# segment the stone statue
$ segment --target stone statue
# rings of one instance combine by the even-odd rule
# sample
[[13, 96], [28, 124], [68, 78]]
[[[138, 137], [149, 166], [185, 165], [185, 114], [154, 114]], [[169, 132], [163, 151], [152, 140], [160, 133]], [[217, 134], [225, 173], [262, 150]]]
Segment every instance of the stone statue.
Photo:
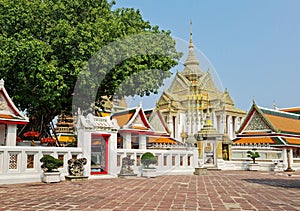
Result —
[[83, 166], [87, 164], [87, 159], [85, 158], [81, 158], [77, 159], [69, 159], [68, 162], [68, 167], [69, 175], [72, 176], [83, 176], [84, 167]]
[[134, 174], [134, 172], [132, 168], [131, 167], [134, 163], [135, 160], [133, 159], [131, 159], [127, 157], [126, 157], [122, 159], [122, 164], [120, 172], [118, 175], [120, 177], [136, 176], [138, 174]]

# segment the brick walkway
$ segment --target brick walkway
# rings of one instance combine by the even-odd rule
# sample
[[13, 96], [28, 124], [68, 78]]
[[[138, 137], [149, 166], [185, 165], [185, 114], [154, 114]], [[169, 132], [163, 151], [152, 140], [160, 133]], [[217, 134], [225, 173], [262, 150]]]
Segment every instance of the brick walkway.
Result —
[[300, 210], [300, 178], [280, 175], [275, 175], [271, 172], [227, 171], [210, 171], [208, 175], [200, 176], [163, 176], [147, 179], [143, 178], [123, 179], [118, 178], [108, 179], [91, 179], [86, 181], [74, 182], [65, 181], [60, 183], [47, 184], [41, 183], [32, 183], [12, 185], [0, 185], [0, 210], [101, 210], [105, 211], [112, 210], [128, 210], [132, 211], [139, 210], [159, 210], [163, 211], [168, 210], [240, 210]]

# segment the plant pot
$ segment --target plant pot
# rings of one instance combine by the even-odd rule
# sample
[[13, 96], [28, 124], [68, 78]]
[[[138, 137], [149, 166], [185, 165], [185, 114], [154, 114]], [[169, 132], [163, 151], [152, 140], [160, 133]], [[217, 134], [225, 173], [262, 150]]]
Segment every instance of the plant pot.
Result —
[[149, 168], [145, 169], [146, 168], [142, 169], [142, 177], [152, 178], [156, 177], [156, 168]]
[[255, 163], [250, 163], [249, 166], [248, 165], [250, 171], [259, 171], [260, 169], [260, 165], [256, 163], [254, 164]]
[[57, 172], [45, 172], [43, 173], [42, 182], [49, 183], [54, 183], [62, 181], [60, 179], [60, 173], [59, 171]]

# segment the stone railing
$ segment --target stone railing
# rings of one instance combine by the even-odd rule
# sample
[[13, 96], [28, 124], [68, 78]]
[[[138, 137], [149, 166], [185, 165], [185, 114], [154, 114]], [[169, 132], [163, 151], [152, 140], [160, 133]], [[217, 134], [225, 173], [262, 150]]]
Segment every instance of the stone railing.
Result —
[[157, 164], [153, 166], [157, 169], [157, 175], [172, 175], [193, 174], [195, 169], [198, 165], [198, 152], [197, 148], [192, 148], [184, 150], [174, 150], [176, 149], [168, 150], [153, 150], [147, 149], [143, 150], [139, 149], [117, 149], [116, 154], [117, 158], [116, 163], [117, 169], [116, 167], [116, 172], [112, 172], [117, 175], [120, 171], [122, 163], [122, 158], [127, 157], [134, 160], [134, 164], [132, 167], [135, 173], [137, 173], [139, 177], [143, 168], [140, 159], [142, 154], [146, 152], [151, 152], [156, 156], [157, 160]]
[[60, 167], [59, 170], [62, 174], [61, 175], [61, 179], [64, 180], [64, 176], [68, 173], [68, 160], [72, 158], [78, 158], [83, 157], [81, 148], [63, 147], [30, 147], [18, 146], [14, 147], [6, 146], [0, 146], [0, 184], [9, 183], [34, 182], [41, 181], [40, 177], [42, 172], [40, 158], [44, 155], [48, 154], [53, 156], [63, 161], [63, 166]]

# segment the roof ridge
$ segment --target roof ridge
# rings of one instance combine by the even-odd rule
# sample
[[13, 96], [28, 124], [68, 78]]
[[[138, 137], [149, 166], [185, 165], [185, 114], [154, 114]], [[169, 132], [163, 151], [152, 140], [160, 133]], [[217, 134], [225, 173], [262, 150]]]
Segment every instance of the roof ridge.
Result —
[[[266, 108], [259, 106], [257, 107], [262, 110], [263, 112], [263, 113], [276, 115], [276, 113], [278, 117], [279, 116], [289, 118], [298, 119], [298, 120], [300, 119], [300, 115], [298, 114], [288, 112], [277, 110]], [[267, 111], [268, 112], [265, 112], [263, 111]]]

